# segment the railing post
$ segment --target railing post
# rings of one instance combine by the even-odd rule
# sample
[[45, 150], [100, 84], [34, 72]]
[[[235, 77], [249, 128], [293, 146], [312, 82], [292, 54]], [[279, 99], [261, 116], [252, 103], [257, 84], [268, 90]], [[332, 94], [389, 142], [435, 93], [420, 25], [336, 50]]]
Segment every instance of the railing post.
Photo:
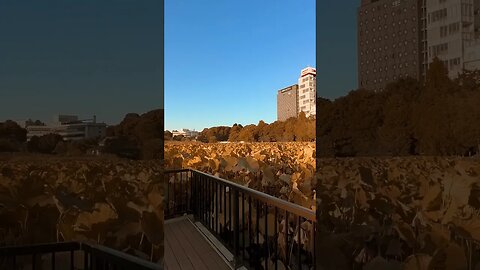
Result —
[[190, 191], [189, 196], [190, 194], [189, 201], [189, 206], [188, 208], [189, 212], [193, 212], [194, 210], [194, 205], [195, 205], [193, 197], [195, 192], [194, 191], [193, 174], [193, 172], [192, 171], [188, 171], [189, 181], [190, 187]]
[[239, 209], [239, 203], [238, 201], [239, 197], [239, 193], [238, 189], [232, 189], [233, 192], [234, 190], [234, 201], [233, 199], [234, 217], [233, 231], [234, 237], [234, 254], [235, 258], [234, 261], [236, 267], [237, 265], [237, 260], [239, 253], [239, 214], [240, 216]]
[[193, 183], [192, 202], [193, 207], [192, 208], [194, 217], [196, 218], [198, 213], [198, 192], [198, 187], [197, 176], [196, 174], [192, 172], [192, 176], [191, 180]]

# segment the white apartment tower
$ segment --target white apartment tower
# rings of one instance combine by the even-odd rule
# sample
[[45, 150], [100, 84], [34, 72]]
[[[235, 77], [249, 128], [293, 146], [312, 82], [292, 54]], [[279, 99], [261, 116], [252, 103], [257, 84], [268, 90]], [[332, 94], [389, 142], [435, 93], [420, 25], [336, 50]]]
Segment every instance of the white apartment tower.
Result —
[[301, 74], [298, 80], [298, 113], [299, 112], [304, 111], [307, 117], [316, 115], [316, 68], [309, 67], [302, 69]]
[[427, 16], [427, 26], [428, 54], [428, 63], [431, 63], [434, 58], [437, 57], [444, 62], [449, 71], [449, 76], [454, 79], [464, 68], [469, 69], [480, 68], [480, 5], [480, 0], [426, 0]]

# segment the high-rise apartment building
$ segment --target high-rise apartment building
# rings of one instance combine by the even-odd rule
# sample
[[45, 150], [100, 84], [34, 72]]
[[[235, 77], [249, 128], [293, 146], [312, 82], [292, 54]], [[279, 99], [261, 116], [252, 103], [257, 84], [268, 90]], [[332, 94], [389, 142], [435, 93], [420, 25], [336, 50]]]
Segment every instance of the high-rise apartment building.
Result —
[[284, 121], [292, 117], [297, 117], [298, 109], [298, 86], [297, 84], [284, 88], [278, 91], [277, 96], [277, 121]]
[[421, 80], [425, 78], [428, 66], [436, 56], [444, 62], [449, 71], [449, 77], [454, 78], [464, 69], [480, 69], [480, 0], [362, 0], [358, 13], [358, 87], [374, 90], [383, 90], [388, 83], [407, 76]]
[[428, 60], [429, 64], [436, 57], [443, 61], [449, 72], [450, 78], [455, 78], [464, 68], [469, 69], [480, 68], [480, 42], [480, 0], [426, 0], [428, 14], [427, 21]]
[[358, 10], [358, 87], [374, 90], [382, 90], [388, 83], [403, 77], [409, 77], [421, 79], [426, 70], [426, 57], [425, 50], [426, 46], [425, 29], [425, 0], [362, 0], [361, 5]]
[[301, 74], [298, 80], [298, 113], [303, 111], [307, 117], [316, 115], [316, 69], [311, 67], [306, 68], [302, 69]]

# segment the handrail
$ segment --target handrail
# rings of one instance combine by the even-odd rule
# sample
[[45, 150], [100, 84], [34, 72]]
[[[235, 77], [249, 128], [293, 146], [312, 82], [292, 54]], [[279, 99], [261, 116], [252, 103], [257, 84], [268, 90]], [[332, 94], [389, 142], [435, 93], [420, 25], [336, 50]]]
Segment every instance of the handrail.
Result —
[[0, 247], [0, 257], [5, 256], [18, 256], [27, 255], [35, 253], [39, 254], [42, 253], [59, 252], [63, 252], [75, 250], [79, 250], [81, 246], [79, 242], [60, 242], [58, 243], [50, 243], [29, 245], [17, 246], [8, 246]]
[[187, 172], [193, 169], [171, 169], [169, 170], [165, 170], [165, 174], [172, 173], [185, 172]]
[[[296, 215], [302, 216], [302, 217], [314, 222], [316, 221], [316, 215], [315, 211], [287, 201], [283, 200], [262, 192], [252, 189], [230, 181], [193, 169], [186, 169], [189, 170], [214, 179], [230, 187], [239, 189], [243, 192], [262, 201], [271, 205], [288, 211]], [[166, 171], [169, 172], [175, 172], [173, 171]]]
[[53, 259], [55, 253], [64, 252], [70, 252], [70, 264], [72, 268], [74, 264], [74, 257], [73, 253], [76, 251], [84, 251], [84, 267], [92, 266], [94, 264], [94, 260], [99, 259], [105, 262], [109, 265], [120, 267], [120, 269], [147, 270], [160, 270], [164, 268], [161, 265], [148, 261], [142, 259], [104, 246], [83, 242], [57, 242], [55, 243], [51, 243], [17, 246], [10, 246], [0, 247], [0, 258], [13, 258], [13, 264], [15, 268], [16, 262], [15, 258], [18, 256], [32, 255], [32, 263], [35, 264], [34, 258], [36, 255], [51, 254]]
[[81, 249], [92, 254], [92, 253], [96, 255], [98, 254], [105, 258], [110, 262], [115, 262], [118, 264], [122, 264], [122, 267], [126, 269], [152, 269], [159, 270], [163, 269], [161, 266], [152, 262], [141, 259], [132, 255], [121, 252], [107, 247], [94, 244], [81, 243]]

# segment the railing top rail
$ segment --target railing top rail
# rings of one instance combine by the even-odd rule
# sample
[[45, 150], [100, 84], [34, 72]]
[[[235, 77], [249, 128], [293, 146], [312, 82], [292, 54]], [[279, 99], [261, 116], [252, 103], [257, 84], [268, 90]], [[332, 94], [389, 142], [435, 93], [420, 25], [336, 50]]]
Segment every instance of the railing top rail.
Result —
[[12, 256], [17, 256], [35, 254], [42, 254], [73, 251], [78, 251], [80, 250], [88, 252], [92, 254], [96, 257], [102, 257], [106, 259], [110, 262], [116, 263], [117, 265], [121, 265], [127, 269], [138, 270], [152, 269], [153, 270], [160, 270], [164, 268], [161, 265], [148, 261], [142, 259], [110, 248], [94, 244], [77, 242], [57, 242], [53, 243], [18, 246], [12, 246], [0, 247], [0, 257], [5, 256], [7, 257]]
[[141, 259], [132, 255], [121, 252], [104, 246], [93, 244], [81, 243], [81, 249], [91, 253], [98, 254], [110, 261], [120, 264], [127, 269], [133, 269], [131, 270], [140, 269], [157, 269], [159, 270], [164, 269], [160, 265], [152, 262]]
[[[183, 169], [185, 170], [194, 172], [213, 179], [233, 189], [237, 189], [244, 193], [268, 204], [272, 206], [278, 207], [280, 209], [285, 210], [291, 213], [302, 217], [313, 222], [317, 221], [316, 220], [316, 213], [312, 210], [298, 205], [275, 197], [270, 195], [241, 185], [206, 173], [193, 169]], [[173, 173], [178, 172], [178, 170], [166, 170], [165, 173]]]
[[192, 171], [189, 169], [172, 169], [170, 170], [165, 170], [165, 173], [172, 173], [185, 172]]
[[36, 253], [37, 254], [43, 253], [58, 252], [63, 252], [75, 250], [80, 250], [80, 243], [76, 242], [59, 242], [57, 243], [36, 244], [32, 245], [12, 246], [8, 246], [0, 247], [0, 256], [25, 255]]

